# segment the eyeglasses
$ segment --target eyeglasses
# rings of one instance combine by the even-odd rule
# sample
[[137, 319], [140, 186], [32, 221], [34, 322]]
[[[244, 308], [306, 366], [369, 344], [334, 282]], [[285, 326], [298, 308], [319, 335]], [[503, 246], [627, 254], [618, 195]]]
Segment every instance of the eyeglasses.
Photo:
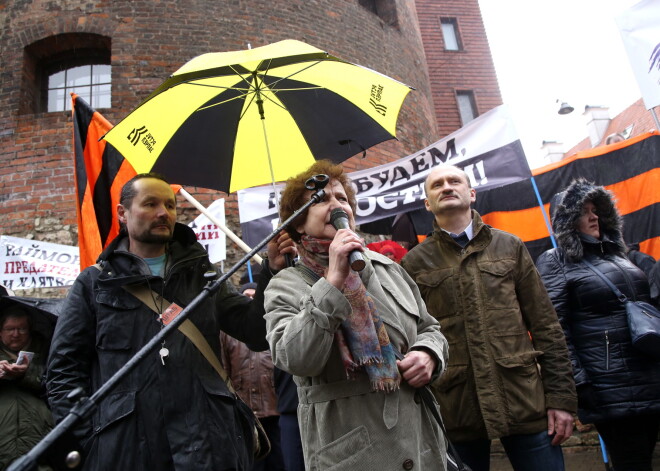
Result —
[[3, 328], [2, 331], [6, 333], [18, 332], [18, 334], [23, 335], [28, 333], [29, 331], [29, 329], [25, 328]]

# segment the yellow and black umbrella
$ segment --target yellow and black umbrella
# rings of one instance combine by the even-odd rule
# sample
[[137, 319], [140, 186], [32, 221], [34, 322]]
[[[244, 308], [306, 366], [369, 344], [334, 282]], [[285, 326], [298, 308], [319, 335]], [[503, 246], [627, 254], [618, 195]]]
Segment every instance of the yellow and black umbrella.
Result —
[[303, 171], [317, 159], [328, 159], [338, 163], [376, 144], [395, 137], [397, 117], [410, 87], [370, 69], [341, 60], [305, 43], [293, 40], [286, 40], [258, 48], [241, 51], [204, 54], [193, 59], [180, 68], [129, 115], [106, 134], [105, 139], [120, 151], [138, 173], [152, 171], [162, 173], [173, 183], [209, 188], [229, 192], [286, 179]]

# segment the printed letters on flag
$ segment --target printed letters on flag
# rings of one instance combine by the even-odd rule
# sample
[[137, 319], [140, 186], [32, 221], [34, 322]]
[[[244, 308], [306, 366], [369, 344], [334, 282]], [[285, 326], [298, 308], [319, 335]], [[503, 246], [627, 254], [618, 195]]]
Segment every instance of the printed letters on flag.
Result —
[[[445, 138], [415, 153], [391, 163], [349, 174], [355, 185], [358, 203], [355, 222], [360, 225], [424, 208], [424, 180], [432, 168], [443, 163], [456, 165], [465, 170], [471, 180], [472, 186], [481, 191], [529, 178], [531, 173], [507, 107], [503, 105], [491, 110]], [[279, 223], [272, 185], [238, 191], [239, 211], [243, 238], [247, 244], [253, 246], [268, 235]], [[279, 192], [283, 185], [277, 185]]]
[[81, 270], [95, 263], [101, 252], [119, 232], [119, 223], [116, 216], [116, 207], [119, 202], [120, 191], [125, 182], [137, 174], [135, 170], [113, 146], [104, 140], [98, 141], [112, 126], [102, 115], [94, 110], [79, 96], [72, 94], [72, 109], [74, 127], [75, 175], [77, 202], [78, 239], [80, 251], [80, 266]]

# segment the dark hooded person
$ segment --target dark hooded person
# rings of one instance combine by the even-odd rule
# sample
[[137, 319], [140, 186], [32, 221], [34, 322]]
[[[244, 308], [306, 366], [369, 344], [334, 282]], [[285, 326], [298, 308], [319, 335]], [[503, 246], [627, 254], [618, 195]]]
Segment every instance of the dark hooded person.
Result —
[[615, 469], [649, 471], [660, 424], [660, 364], [633, 348], [624, 305], [601, 277], [583, 262], [588, 261], [629, 299], [650, 302], [649, 285], [645, 274], [626, 257], [626, 247], [622, 235], [622, 220], [615, 206], [613, 196], [601, 186], [597, 186], [582, 179], [575, 180], [557, 197], [551, 210], [553, 227], [558, 247], [545, 252], [537, 259], [537, 265], [556, 310], [567, 340], [578, 394], [578, 416], [583, 423], [593, 423], [604, 441]]

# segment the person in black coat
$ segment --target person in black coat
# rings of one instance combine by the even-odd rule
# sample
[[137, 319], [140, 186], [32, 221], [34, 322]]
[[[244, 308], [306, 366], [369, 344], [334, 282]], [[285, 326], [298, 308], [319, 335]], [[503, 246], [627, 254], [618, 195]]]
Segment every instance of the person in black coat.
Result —
[[626, 248], [622, 235], [622, 223], [611, 194], [602, 187], [580, 179], [575, 181], [560, 195], [551, 211], [558, 248], [547, 251], [538, 258], [537, 265], [556, 310], [565, 333], [571, 357], [578, 396], [578, 416], [583, 423], [593, 423], [606, 444], [615, 470], [651, 470], [651, 461], [660, 423], [660, 364], [637, 350], [632, 346], [625, 307], [601, 278], [581, 261], [586, 259], [598, 269], [622, 292], [630, 299], [650, 302], [649, 284], [645, 274], [626, 257]]
[[[79, 386], [87, 396], [93, 394], [163, 328], [166, 320], [133, 293], [135, 287], [142, 286], [160, 314], [172, 303], [185, 309], [207, 285], [207, 275], [215, 270], [191, 228], [176, 222], [176, 199], [170, 185], [156, 174], [139, 174], [123, 187], [117, 211], [123, 229], [98, 258], [98, 266], [86, 268], [76, 280], [61, 310], [50, 350], [47, 378], [48, 399], [57, 422], [63, 420], [72, 405], [68, 394]], [[76, 428], [85, 460], [83, 469], [97, 471], [251, 470], [253, 456], [252, 414], [246, 405], [238, 401], [225, 382], [197, 346], [178, 329], [163, 341], [159, 352], [150, 353], [101, 401], [90, 419]], [[254, 350], [266, 350], [263, 292], [274, 271], [285, 267], [284, 254], [293, 250], [288, 236], [281, 236], [268, 243], [269, 260], [265, 262], [254, 299], [238, 294], [227, 282], [197, 306], [187, 320], [198, 329], [216, 356], [220, 351], [219, 330], [246, 343]]]

